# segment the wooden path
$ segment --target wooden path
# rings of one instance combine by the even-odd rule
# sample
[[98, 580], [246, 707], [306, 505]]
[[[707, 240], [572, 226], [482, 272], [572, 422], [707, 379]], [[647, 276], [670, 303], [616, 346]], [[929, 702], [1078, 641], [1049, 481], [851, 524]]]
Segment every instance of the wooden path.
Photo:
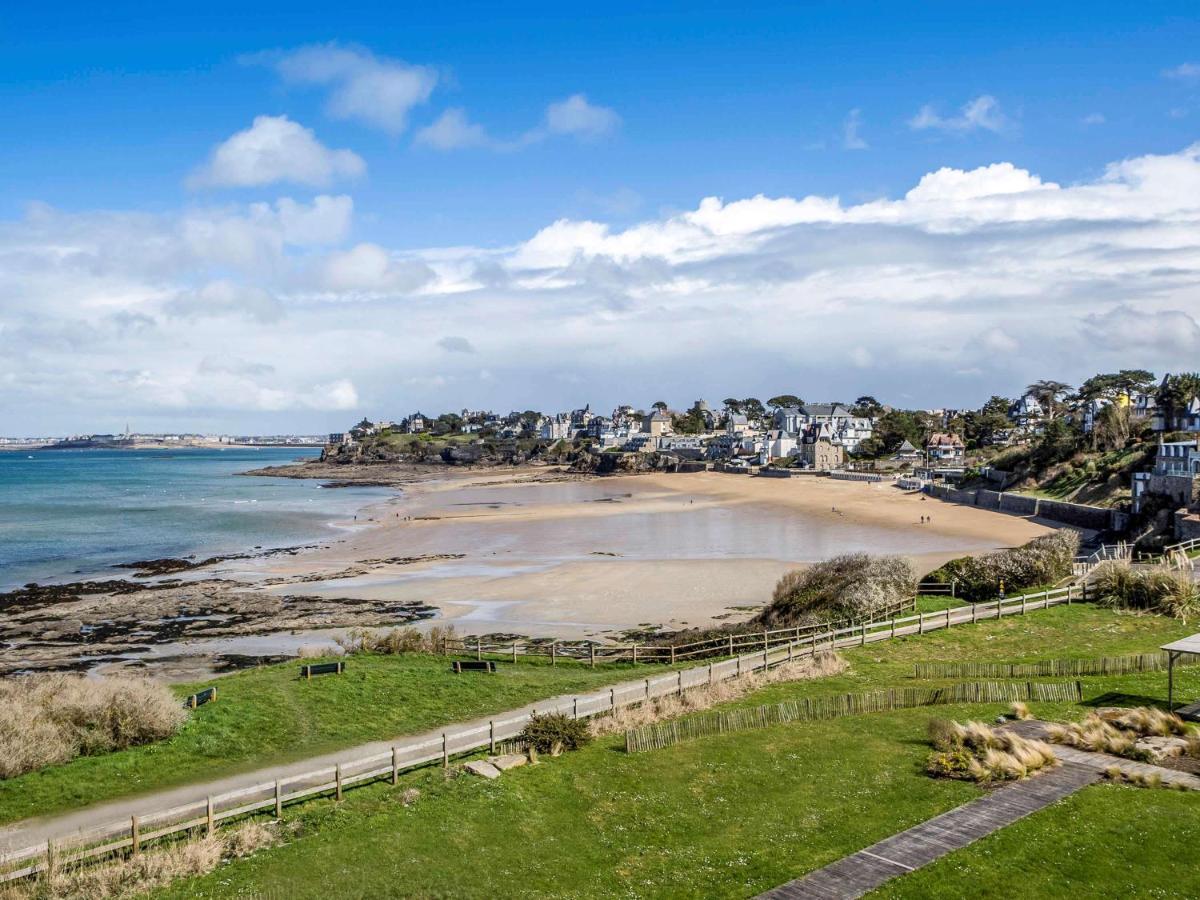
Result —
[[771, 900], [849, 900], [863, 896], [889, 880], [920, 868], [995, 831], [1048, 806], [1099, 780], [1102, 773], [1093, 767], [1066, 761], [1062, 766], [1042, 775], [1009, 785], [886, 839], [805, 876], [760, 895]]

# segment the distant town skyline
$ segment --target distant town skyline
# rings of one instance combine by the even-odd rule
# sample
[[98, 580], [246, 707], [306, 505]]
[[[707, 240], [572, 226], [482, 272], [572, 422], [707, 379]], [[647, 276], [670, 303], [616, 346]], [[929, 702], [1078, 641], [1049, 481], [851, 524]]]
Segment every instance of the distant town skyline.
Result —
[[115, 430], [307, 434], [341, 430], [359, 417], [471, 408], [556, 410], [662, 399], [673, 405], [788, 392], [819, 401], [871, 394], [896, 407], [971, 407], [1045, 377], [1075, 383], [1096, 372], [1141, 366], [1162, 373], [1200, 368], [1200, 23], [1191, 4], [1066, 3], [987, 16], [949, 4], [685, 6], [578, 11], [550, 5], [381, 10], [358, 3], [212, 8], [208, 27], [177, 11], [122, 4], [6, 10], [0, 36], [0, 94], [8, 139], [0, 142], [0, 433], [43, 435]]

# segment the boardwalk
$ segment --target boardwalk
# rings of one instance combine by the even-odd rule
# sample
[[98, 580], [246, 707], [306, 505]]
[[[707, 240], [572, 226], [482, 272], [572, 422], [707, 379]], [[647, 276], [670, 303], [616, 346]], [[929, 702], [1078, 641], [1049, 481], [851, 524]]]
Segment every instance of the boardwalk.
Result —
[[[1054, 750], [1063, 765], [1044, 774], [1009, 785], [761, 895], [776, 900], [847, 900], [863, 896], [889, 880], [915, 870], [1047, 806], [1102, 778], [1104, 771], [1115, 765], [1128, 775], [1158, 775], [1165, 784], [1181, 784], [1193, 790], [1200, 790], [1200, 776], [1108, 755], [1055, 744]], [[1004, 726], [1028, 738], [1045, 739], [1046, 722], [1032, 720]]]
[[1051, 804], [1098, 780], [1102, 776], [1096, 768], [1068, 762], [1048, 773], [1007, 786], [893, 836], [805, 876], [760, 895], [771, 900], [847, 900], [863, 896], [889, 880], [920, 868], [987, 835]]

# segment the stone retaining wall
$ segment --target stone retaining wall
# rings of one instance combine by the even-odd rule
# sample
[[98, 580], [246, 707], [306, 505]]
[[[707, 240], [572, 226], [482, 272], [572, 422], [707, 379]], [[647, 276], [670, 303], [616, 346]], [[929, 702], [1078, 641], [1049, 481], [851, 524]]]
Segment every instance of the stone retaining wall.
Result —
[[984, 508], [1024, 517], [1039, 517], [1081, 528], [1096, 530], [1119, 530], [1124, 527], [1125, 516], [1118, 511], [1109, 509], [1006, 492], [1000, 492], [984, 489], [960, 490], [944, 485], [927, 485], [925, 490], [928, 495], [945, 501]]

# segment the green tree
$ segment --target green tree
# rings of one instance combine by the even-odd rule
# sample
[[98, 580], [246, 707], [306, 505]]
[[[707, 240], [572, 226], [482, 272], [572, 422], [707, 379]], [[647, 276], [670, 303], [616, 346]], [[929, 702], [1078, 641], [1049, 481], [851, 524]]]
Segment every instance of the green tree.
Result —
[[756, 398], [751, 397], [741, 401], [741, 409], [748, 419], [761, 425], [767, 411], [761, 401]]
[[742, 410], [742, 401], [735, 398], [727, 398], [722, 402], [727, 414], [740, 414]]
[[786, 407], [798, 407], [803, 405], [803, 401], [800, 397], [790, 394], [781, 394], [767, 400], [767, 405], [773, 412]]
[[884, 408], [882, 404], [875, 398], [869, 395], [865, 395], [858, 398], [854, 403], [851, 410], [856, 416], [874, 418], [883, 414]]
[[1048, 419], [1054, 419], [1058, 411], [1060, 402], [1071, 390], [1071, 386], [1063, 382], [1051, 380], [1041, 380], [1031, 384], [1026, 388], [1026, 392], [1034, 396], [1041, 404], [1046, 412]]
[[656, 401], [652, 404], [652, 408], [659, 411], [665, 411], [669, 408], [667, 403], [664, 401], [658, 400], [660, 401]]
[[1173, 420], [1184, 412], [1193, 399], [1200, 395], [1200, 373], [1181, 373], [1177, 375], [1168, 375], [1157, 394], [1157, 402], [1163, 412], [1168, 430], [1173, 427]]

